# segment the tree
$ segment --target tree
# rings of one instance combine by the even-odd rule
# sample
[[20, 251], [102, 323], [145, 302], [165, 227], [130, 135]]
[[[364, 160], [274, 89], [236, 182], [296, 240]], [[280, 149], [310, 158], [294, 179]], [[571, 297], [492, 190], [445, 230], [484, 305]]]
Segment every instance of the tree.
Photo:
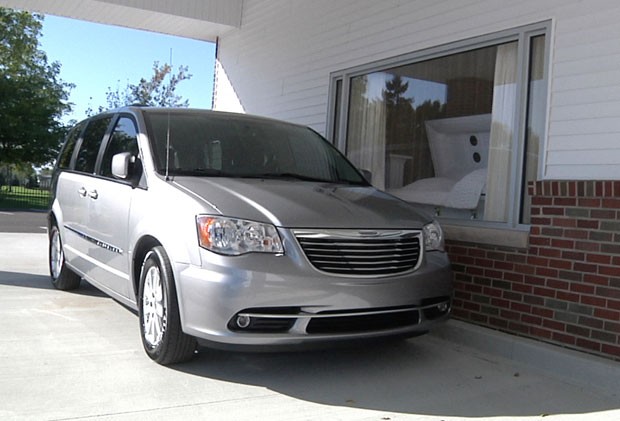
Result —
[[[188, 72], [188, 66], [179, 66], [178, 70], [176, 74], [172, 73], [173, 69], [172, 66], [166, 63], [160, 65], [158, 61], [153, 62], [153, 74], [150, 79], [141, 78], [137, 84], [129, 84], [121, 91], [118, 85], [114, 91], [109, 86], [106, 94], [107, 108], [111, 109], [133, 104], [137, 104], [150, 106], [171, 107], [189, 107], [189, 100], [184, 100], [181, 96], [176, 94], [176, 89], [179, 83], [192, 77]], [[86, 111], [87, 115], [95, 114], [90, 106]], [[99, 106], [97, 111], [101, 112], [105, 110], [105, 107]]]
[[48, 63], [46, 54], [40, 50], [38, 40], [41, 35], [43, 16], [0, 7], [0, 165], [16, 164], [21, 166], [25, 163], [39, 165], [50, 162], [56, 156], [66, 129], [60, 121], [60, 117], [70, 109], [68, 94], [73, 85], [64, 82], [59, 78], [60, 64], [56, 62]]

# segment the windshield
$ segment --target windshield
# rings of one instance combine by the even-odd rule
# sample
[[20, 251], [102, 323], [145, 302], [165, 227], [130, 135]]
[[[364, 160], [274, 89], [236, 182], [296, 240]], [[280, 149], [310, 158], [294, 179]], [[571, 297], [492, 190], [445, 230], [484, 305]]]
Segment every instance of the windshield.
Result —
[[[276, 121], [207, 112], [172, 112], [159, 111], [144, 113], [155, 158], [157, 171], [161, 174], [166, 174], [166, 159], [168, 159], [168, 174], [172, 176], [188, 175], [197, 176], [255, 178], [283, 178], [313, 181], [367, 185], [366, 181], [347, 159], [335, 148], [319, 135], [308, 128]], [[166, 148], [168, 134], [170, 138], [168, 152]]]

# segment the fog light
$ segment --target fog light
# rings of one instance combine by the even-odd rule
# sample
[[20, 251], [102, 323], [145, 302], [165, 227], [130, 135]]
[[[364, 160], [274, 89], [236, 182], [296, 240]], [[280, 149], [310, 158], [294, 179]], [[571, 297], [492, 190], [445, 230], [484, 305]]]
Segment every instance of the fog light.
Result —
[[242, 329], [246, 328], [250, 325], [251, 321], [251, 317], [247, 315], [238, 315], [236, 321], [237, 326]]
[[449, 306], [447, 302], [444, 302], [437, 305], [438, 312], [439, 311], [443, 313], [447, 311], [448, 311]]

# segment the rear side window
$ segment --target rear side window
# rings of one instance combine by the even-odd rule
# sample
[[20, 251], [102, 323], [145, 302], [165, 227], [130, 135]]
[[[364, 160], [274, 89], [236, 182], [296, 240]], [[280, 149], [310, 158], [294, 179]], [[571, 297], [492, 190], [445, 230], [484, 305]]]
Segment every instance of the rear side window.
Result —
[[94, 173], [98, 152], [107, 129], [111, 121], [112, 117], [111, 116], [92, 120], [89, 122], [84, 133], [82, 142], [76, 159], [75, 170], [78, 171], [88, 173]]
[[72, 128], [67, 136], [65, 143], [58, 160], [58, 168], [63, 169], [68, 169], [70, 166], [72, 157], [77, 141], [84, 126], [84, 122], [78, 124]]
[[118, 153], [127, 152], [131, 153], [134, 157], [138, 157], [138, 152], [137, 131], [134, 122], [129, 118], [125, 117], [121, 117], [118, 121], [112, 133], [102, 160], [99, 173], [101, 176], [112, 177], [111, 165], [113, 156]]

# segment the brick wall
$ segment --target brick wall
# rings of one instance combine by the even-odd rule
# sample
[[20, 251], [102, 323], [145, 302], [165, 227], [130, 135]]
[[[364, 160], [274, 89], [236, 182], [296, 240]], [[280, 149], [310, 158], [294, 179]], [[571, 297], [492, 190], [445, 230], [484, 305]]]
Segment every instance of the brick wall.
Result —
[[513, 249], [450, 241], [447, 246], [455, 272], [455, 286], [454, 317], [493, 328], [620, 360], [620, 181], [544, 181], [529, 184], [529, 193], [532, 199], [532, 215], [529, 247], [525, 249]]

